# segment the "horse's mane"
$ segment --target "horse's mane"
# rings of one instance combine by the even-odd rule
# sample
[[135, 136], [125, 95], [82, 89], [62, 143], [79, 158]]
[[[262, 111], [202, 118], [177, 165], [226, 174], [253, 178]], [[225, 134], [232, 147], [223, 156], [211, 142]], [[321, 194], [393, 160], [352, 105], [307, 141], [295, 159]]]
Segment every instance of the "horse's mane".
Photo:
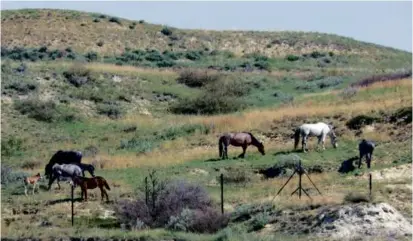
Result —
[[243, 132], [250, 135], [252, 139], [258, 143], [262, 143], [250, 132]]

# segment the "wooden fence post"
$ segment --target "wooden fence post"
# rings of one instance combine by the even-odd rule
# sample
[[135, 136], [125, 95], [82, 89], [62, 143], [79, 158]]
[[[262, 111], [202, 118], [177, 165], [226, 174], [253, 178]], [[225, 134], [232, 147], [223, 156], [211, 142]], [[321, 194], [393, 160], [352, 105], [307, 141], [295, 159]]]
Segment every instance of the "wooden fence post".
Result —
[[222, 172], [220, 176], [221, 192], [221, 213], [224, 214], [224, 198], [223, 183], [223, 176]]
[[71, 218], [72, 228], [74, 224], [74, 184], [72, 184], [71, 189]]

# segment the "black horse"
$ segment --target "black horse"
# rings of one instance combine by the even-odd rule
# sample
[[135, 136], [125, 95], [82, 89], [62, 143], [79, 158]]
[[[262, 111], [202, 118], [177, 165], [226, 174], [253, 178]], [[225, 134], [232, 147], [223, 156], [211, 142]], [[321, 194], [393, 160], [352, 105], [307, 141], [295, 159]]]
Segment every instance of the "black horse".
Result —
[[370, 168], [372, 157], [373, 152], [375, 148], [377, 145], [373, 141], [369, 141], [364, 139], [359, 143], [359, 159], [358, 168], [362, 167], [361, 166], [361, 161], [364, 156], [366, 156], [366, 159], [367, 167]]
[[52, 172], [52, 168], [54, 164], [78, 164], [78, 166], [81, 162], [82, 157], [82, 153], [79, 151], [66, 151], [58, 150], [52, 157], [49, 162], [45, 167], [45, 176], [50, 179]]

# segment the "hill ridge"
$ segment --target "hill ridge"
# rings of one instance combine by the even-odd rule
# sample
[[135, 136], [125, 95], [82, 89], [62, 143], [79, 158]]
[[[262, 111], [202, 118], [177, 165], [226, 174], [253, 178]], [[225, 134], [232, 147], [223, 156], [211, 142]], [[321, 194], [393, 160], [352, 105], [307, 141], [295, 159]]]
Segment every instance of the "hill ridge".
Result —
[[[270, 57], [283, 57], [289, 54], [301, 54], [314, 51], [333, 52], [337, 54], [354, 55], [385, 55], [408, 54], [408, 52], [389, 47], [357, 40], [335, 34], [314, 32], [292, 31], [222, 30], [186, 29], [148, 23], [143, 20], [136, 21], [103, 14], [71, 10], [49, 9], [23, 9], [19, 10], [2, 10], [2, 46], [36, 47], [45, 45], [51, 48], [63, 49], [70, 46], [78, 52], [95, 51], [101, 54], [121, 54], [125, 48], [137, 49], [154, 48], [160, 51], [171, 50], [196, 50], [206, 48], [232, 52], [237, 55], [242, 55], [257, 52]], [[98, 42], [104, 42], [100, 47]]]

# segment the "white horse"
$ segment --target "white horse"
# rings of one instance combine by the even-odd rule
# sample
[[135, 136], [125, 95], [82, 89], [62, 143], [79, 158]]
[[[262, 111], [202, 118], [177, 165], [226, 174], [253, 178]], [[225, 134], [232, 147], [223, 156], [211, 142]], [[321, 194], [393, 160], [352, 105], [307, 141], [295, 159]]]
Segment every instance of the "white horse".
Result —
[[304, 124], [297, 128], [295, 131], [294, 137], [295, 141], [294, 149], [296, 149], [298, 145], [300, 137], [301, 135], [302, 139], [302, 146], [303, 152], [307, 152], [306, 151], [307, 140], [308, 136], [314, 136], [318, 137], [318, 141], [317, 148], [321, 142], [323, 150], [325, 150], [325, 148], [324, 144], [326, 136], [329, 135], [330, 137], [331, 142], [334, 148], [338, 147], [336, 134], [335, 134], [333, 130], [333, 126], [322, 122], [319, 122], [315, 124]]

